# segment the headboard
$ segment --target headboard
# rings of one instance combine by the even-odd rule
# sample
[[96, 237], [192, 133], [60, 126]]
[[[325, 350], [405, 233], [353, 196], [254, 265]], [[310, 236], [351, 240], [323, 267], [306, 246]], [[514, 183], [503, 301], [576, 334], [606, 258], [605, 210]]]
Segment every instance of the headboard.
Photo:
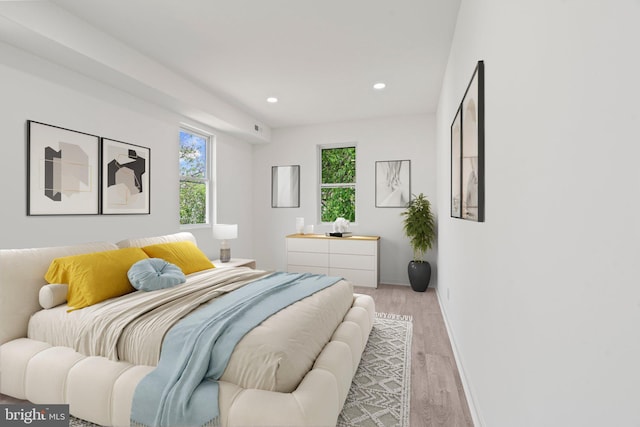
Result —
[[190, 241], [197, 245], [197, 241], [191, 232], [180, 232], [178, 233], [153, 237], [134, 238], [123, 240], [117, 243], [117, 246], [121, 248], [134, 247], [142, 247], [155, 244], [167, 243], [183, 241]]
[[27, 336], [27, 329], [30, 316], [41, 309], [38, 300], [40, 288], [46, 284], [44, 277], [53, 259], [66, 256], [110, 250], [127, 247], [140, 247], [153, 244], [188, 240], [197, 244], [195, 237], [191, 233], [185, 232], [161, 236], [144, 238], [127, 239], [116, 244], [108, 242], [99, 242], [57, 247], [26, 249], [0, 249], [0, 345], [11, 340]]
[[27, 327], [30, 316], [41, 309], [38, 300], [38, 295], [41, 287], [46, 284], [44, 277], [53, 259], [66, 256], [117, 249], [115, 244], [107, 242], [98, 242], [71, 246], [25, 249], [6, 249], [0, 250], [0, 344], [18, 338], [27, 336]]

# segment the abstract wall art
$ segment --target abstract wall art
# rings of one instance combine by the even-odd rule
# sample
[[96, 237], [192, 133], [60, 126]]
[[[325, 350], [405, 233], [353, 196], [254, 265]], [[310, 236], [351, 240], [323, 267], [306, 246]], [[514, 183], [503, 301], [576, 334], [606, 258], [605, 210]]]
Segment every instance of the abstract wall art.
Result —
[[29, 120], [27, 126], [28, 163], [27, 168], [27, 215], [76, 215], [99, 214], [100, 210], [99, 185], [99, 137], [97, 136]]
[[407, 206], [411, 199], [411, 164], [410, 160], [396, 160], [392, 161], [376, 161], [376, 195], [375, 206], [381, 208], [387, 207], [396, 208], [403, 208]]
[[451, 126], [451, 217], [480, 222], [485, 221], [485, 207], [484, 138], [484, 61], [479, 61], [473, 73], [472, 77], [457, 111]]
[[105, 138], [102, 139], [102, 214], [150, 214], [150, 149], [145, 147]]
[[272, 185], [271, 192], [272, 208], [296, 208], [300, 207], [300, 165], [294, 165], [290, 166], [272, 166]]

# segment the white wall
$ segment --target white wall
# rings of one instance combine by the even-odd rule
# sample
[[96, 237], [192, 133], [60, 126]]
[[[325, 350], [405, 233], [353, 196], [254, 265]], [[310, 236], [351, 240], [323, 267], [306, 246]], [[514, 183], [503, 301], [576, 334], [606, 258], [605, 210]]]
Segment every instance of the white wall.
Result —
[[[329, 225], [323, 226], [319, 224], [318, 156], [317, 145], [356, 142], [357, 146], [357, 196], [356, 205], [357, 224], [351, 228], [354, 233], [381, 236], [381, 260], [380, 277], [382, 283], [408, 284], [407, 265], [412, 257], [412, 251], [402, 229], [401, 208], [375, 208], [375, 162], [382, 160], [399, 160], [410, 159], [412, 175], [411, 189], [414, 194], [423, 193], [435, 204], [435, 116], [426, 114], [272, 130], [272, 143], [253, 146], [254, 234], [254, 252], [260, 268], [286, 269], [285, 236], [295, 232], [295, 217], [305, 217], [305, 224], [314, 224], [316, 232], [332, 231]], [[301, 166], [301, 195], [300, 208], [271, 208], [271, 166], [292, 164]], [[427, 254], [427, 259], [435, 264], [436, 249]], [[435, 286], [435, 272], [432, 279]]]
[[[101, 240], [116, 241], [132, 236], [148, 236], [179, 232], [177, 138], [181, 117], [88, 78], [4, 44], [0, 42], [0, 146], [2, 197], [0, 212], [0, 248], [17, 248], [58, 245]], [[128, 142], [151, 148], [150, 176], [151, 180], [151, 215], [26, 216], [26, 123], [28, 119]], [[251, 191], [238, 192], [224, 187], [218, 192], [219, 218], [226, 221], [239, 221], [243, 231], [235, 244], [247, 256], [252, 256], [251, 224]], [[221, 174], [226, 175], [232, 169], [242, 176], [235, 181], [244, 186], [251, 185], [251, 145], [220, 132], [215, 132], [218, 136], [218, 166]], [[218, 243], [211, 238], [210, 228], [192, 230], [207, 254], [217, 257]]]
[[[232, 257], [243, 258], [253, 258], [253, 244], [254, 240], [253, 225], [253, 192], [252, 145], [241, 141], [234, 137], [223, 133], [218, 133], [216, 139], [217, 152], [216, 158], [217, 210], [217, 223], [229, 223], [238, 224], [238, 239], [229, 242]], [[219, 258], [219, 241], [213, 241], [215, 258]], [[206, 228], [207, 238], [211, 238], [211, 228]], [[198, 242], [204, 241], [204, 237], [198, 238]]]
[[[637, 127], [640, 122], [640, 56], [636, 55], [640, 33], [640, 2], [631, 0], [602, 1], [590, 0], [515, 2], [491, 0], [463, 0], [437, 114], [439, 237], [439, 294], [477, 414], [478, 425], [495, 427], [526, 426], [640, 426], [638, 398], [640, 347], [640, 288], [637, 273], [640, 200], [638, 189], [638, 160], [640, 156]], [[486, 61], [486, 222], [479, 224], [449, 218], [450, 124], [478, 59]]]

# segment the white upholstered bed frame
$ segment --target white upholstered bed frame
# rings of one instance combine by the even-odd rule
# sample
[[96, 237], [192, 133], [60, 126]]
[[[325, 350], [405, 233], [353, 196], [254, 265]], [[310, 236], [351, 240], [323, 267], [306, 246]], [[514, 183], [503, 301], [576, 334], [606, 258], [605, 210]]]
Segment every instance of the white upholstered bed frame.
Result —
[[[154, 367], [138, 365], [93, 356], [87, 357], [68, 347], [55, 347], [43, 342], [26, 338], [28, 321], [31, 315], [41, 309], [38, 302], [39, 288], [45, 284], [43, 277], [52, 259], [63, 256], [158, 243], [195, 239], [191, 233], [177, 233], [171, 235], [122, 241], [117, 244], [103, 242], [51, 248], [0, 250], [0, 393], [39, 404], [69, 404], [71, 415], [105, 426], [128, 426], [133, 396], [136, 386]], [[295, 391], [288, 393], [243, 388], [228, 382], [220, 382], [219, 406], [223, 426], [335, 426], [373, 324], [374, 304], [370, 296], [355, 294], [352, 306], [335, 332]]]

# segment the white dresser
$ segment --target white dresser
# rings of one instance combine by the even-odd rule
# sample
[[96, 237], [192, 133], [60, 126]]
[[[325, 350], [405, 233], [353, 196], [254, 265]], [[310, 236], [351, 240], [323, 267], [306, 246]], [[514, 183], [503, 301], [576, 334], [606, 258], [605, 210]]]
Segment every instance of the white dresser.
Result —
[[380, 238], [376, 236], [355, 236], [343, 238], [332, 237], [316, 234], [293, 234], [286, 237], [287, 251], [287, 272], [307, 272], [324, 274], [343, 277], [356, 286], [377, 287], [379, 280], [379, 244]]

